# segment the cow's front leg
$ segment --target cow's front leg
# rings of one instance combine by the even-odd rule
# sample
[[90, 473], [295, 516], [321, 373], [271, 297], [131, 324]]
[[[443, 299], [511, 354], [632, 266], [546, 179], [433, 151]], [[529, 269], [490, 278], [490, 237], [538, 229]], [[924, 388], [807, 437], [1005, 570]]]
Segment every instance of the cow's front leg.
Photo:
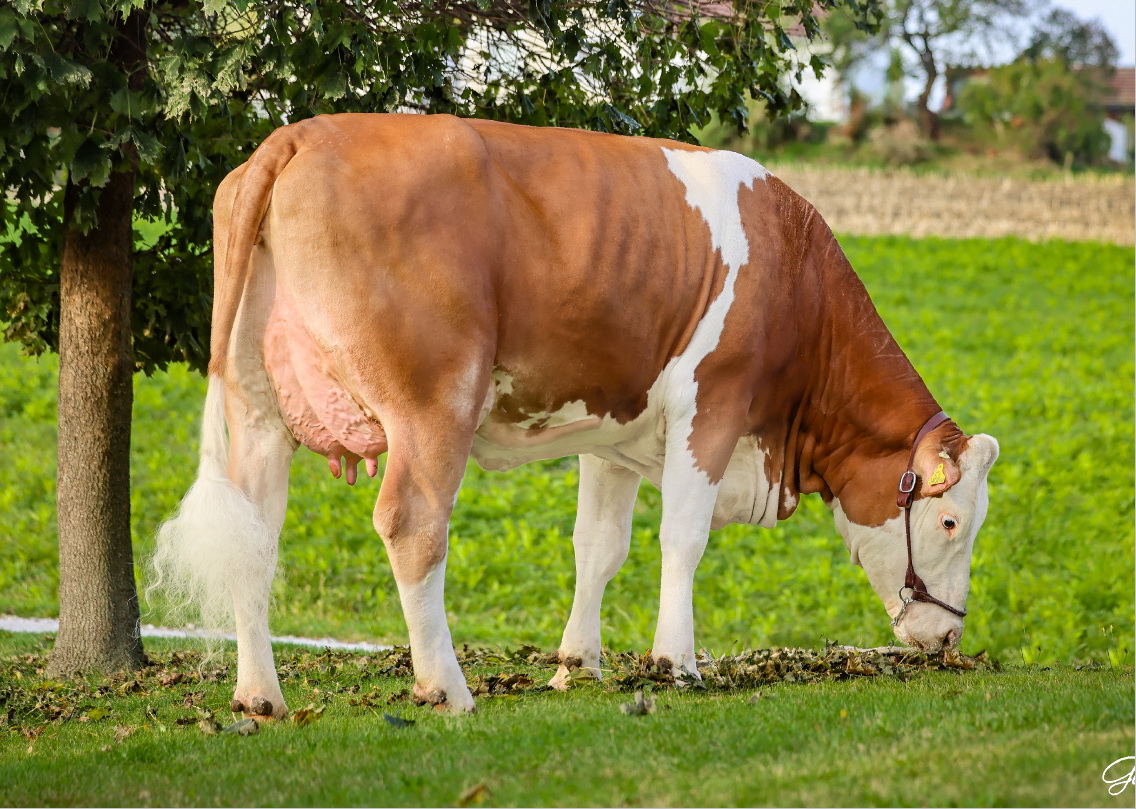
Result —
[[[429, 451], [418, 453], [399, 448], [399, 438], [392, 436], [390, 455], [374, 515], [374, 523], [387, 548], [407, 624], [416, 683], [413, 692], [415, 701], [458, 712], [474, 711], [474, 703], [455, 655], [444, 607], [444, 583], [448, 542], [448, 524], [469, 453], [455, 452], [453, 444], [446, 448], [438, 447], [437, 441], [450, 442], [451, 436], [442, 431]], [[424, 446], [410, 439], [405, 441], [411, 448]]]
[[599, 678], [600, 656], [600, 610], [605, 587], [618, 571], [628, 555], [633, 509], [640, 479], [638, 474], [610, 462], [591, 455], [581, 455], [578, 509], [573, 536], [576, 571], [575, 593], [572, 609], [559, 650], [560, 666], [550, 683], [553, 688], [566, 689], [572, 672]]
[[680, 435], [677, 442], [672, 434], [669, 438], [662, 480], [663, 513], [660, 534], [662, 555], [659, 617], [651, 654], [658, 665], [670, 668], [675, 677], [699, 677], [696, 664], [693, 623], [693, 586], [695, 571], [706, 546], [721, 477], [733, 446], [729, 438], [705, 439], [700, 443]]

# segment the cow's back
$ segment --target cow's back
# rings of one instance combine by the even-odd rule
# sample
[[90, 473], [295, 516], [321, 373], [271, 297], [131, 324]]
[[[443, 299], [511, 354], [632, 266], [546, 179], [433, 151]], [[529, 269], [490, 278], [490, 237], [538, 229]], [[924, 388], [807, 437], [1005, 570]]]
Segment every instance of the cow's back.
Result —
[[[452, 349], [477, 345], [494, 368], [491, 423], [520, 425], [537, 440], [550, 415], [570, 413], [579, 421], [632, 422], [646, 411], [650, 392], [669, 363], [687, 351], [709, 309], [730, 282], [724, 322], [712, 339], [731, 378], [725, 387], [703, 377], [699, 394], [711, 398], [717, 388], [736, 405], [758, 382], [768, 335], [779, 330], [768, 320], [794, 291], [784, 277], [802, 226], [800, 200], [748, 159], [671, 142], [562, 129], [534, 128], [440, 116], [342, 115], [304, 121], [303, 144], [276, 182], [264, 230], [277, 273], [278, 309], [312, 336], [315, 351], [334, 355], [328, 365], [348, 389], [359, 374], [380, 378], [383, 395], [393, 399], [400, 389], [452, 386], [469, 377], [468, 352]], [[731, 208], [744, 230], [745, 261], [731, 276], [723, 256], [720, 232]], [[718, 164], [743, 167], [741, 184], [720, 173]], [[676, 155], [700, 166], [692, 175], [675, 171]]]

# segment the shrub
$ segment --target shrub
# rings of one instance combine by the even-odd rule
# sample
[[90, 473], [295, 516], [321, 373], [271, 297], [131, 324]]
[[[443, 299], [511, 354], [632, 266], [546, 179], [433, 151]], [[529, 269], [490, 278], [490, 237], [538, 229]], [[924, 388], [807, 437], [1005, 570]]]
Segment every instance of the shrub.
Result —
[[973, 80], [962, 89], [959, 106], [967, 122], [978, 130], [985, 130], [997, 146], [1017, 149], [1026, 157], [1048, 159], [1058, 163], [1100, 164], [1107, 155], [1109, 140], [1103, 129], [1104, 112], [1100, 105], [1100, 76], [1087, 71], [1073, 71], [1062, 61], [1045, 59], [1034, 61], [1024, 59], [992, 69], [981, 79]]
[[894, 124], [875, 127], [869, 132], [866, 152], [872, 157], [888, 165], [914, 165], [931, 159], [935, 153], [934, 144], [922, 134], [916, 122], [910, 119], [900, 119]]

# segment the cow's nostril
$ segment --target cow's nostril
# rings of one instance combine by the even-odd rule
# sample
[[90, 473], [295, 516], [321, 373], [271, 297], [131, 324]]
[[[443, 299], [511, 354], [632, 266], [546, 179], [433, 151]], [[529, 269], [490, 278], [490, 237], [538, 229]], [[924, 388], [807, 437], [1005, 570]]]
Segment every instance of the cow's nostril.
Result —
[[958, 630], [952, 629], [945, 634], [943, 641], [944, 645], [948, 647], [952, 647], [956, 646], [959, 640], [960, 634]]

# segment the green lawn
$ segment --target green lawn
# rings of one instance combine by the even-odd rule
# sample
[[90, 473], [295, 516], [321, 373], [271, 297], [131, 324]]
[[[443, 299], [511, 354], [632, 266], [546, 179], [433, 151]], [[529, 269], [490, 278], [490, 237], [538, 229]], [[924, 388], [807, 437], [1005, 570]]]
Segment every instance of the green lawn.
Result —
[[[204, 735], [197, 725], [203, 710], [227, 724], [233, 656], [228, 651], [198, 672], [196, 655], [174, 662], [169, 643], [150, 642], [159, 663], [140, 674], [74, 684], [43, 682], [36, 673], [50, 639], [0, 634], [0, 715], [0, 805], [450, 805], [481, 784], [480, 801], [497, 806], [898, 805], [988, 806], [1027, 805], [1132, 806], [1132, 793], [1110, 797], [1100, 777], [1106, 765], [1133, 752], [1133, 668], [1016, 667], [998, 671], [929, 671], [906, 675], [692, 691], [661, 685], [647, 693], [655, 712], [637, 717], [620, 711], [635, 696], [588, 683], [563, 694], [539, 689], [555, 668], [508, 658], [465, 663], [474, 687], [497, 674], [525, 675], [534, 681], [507, 695], [479, 697], [477, 714], [455, 718], [405, 701], [410, 676], [382, 673], [404, 656], [279, 651], [284, 691], [294, 709], [310, 704], [325, 710], [315, 723], [266, 725], [255, 736]], [[414, 724], [397, 728], [382, 718], [385, 712]]]
[[[946, 410], [968, 431], [989, 431], [1001, 441], [1002, 454], [991, 475], [991, 510], [976, 547], [964, 648], [1022, 662], [1131, 661], [1133, 626], [1133, 249], [1085, 243], [890, 238], [842, 239], [884, 316]], [[469, 469], [453, 522], [446, 597], [456, 643], [556, 645], [568, 614], [574, 573], [570, 537], [575, 507], [576, 465], [573, 459], [536, 464], [503, 474]], [[695, 603], [697, 642], [716, 652], [777, 645], [818, 646], [828, 639], [870, 647], [890, 640], [889, 622], [860, 569], [853, 567], [821, 501], [810, 496], [792, 519], [772, 531], [735, 525], [714, 533], [699, 571]], [[405, 643], [405, 631], [388, 562], [370, 521], [379, 481], [364, 479], [353, 489], [331, 478], [324, 460], [302, 449], [293, 466], [291, 500], [284, 534], [274, 631]], [[0, 447], [0, 613], [56, 614], [54, 358], [24, 359], [12, 345], [0, 345]], [[204, 382], [182, 368], [136, 382], [133, 465], [135, 548], [145, 558], [157, 525], [173, 508], [193, 478]], [[610, 587], [604, 610], [605, 641], [615, 648], [644, 649], [650, 644], [657, 604], [660, 498], [646, 483], [636, 511], [631, 557]], [[170, 621], [160, 605], [145, 604], [147, 621]]]
[[[658, 687], [654, 714], [630, 717], [619, 710], [632, 694], [614, 690], [617, 678], [562, 694], [538, 689], [553, 669], [514, 658], [466, 657], [467, 675], [476, 689], [492, 675], [524, 674], [534, 682], [507, 696], [479, 696], [476, 716], [443, 716], [396, 697], [410, 685], [409, 670], [380, 656], [280, 652], [283, 688], [293, 710], [312, 704], [326, 709], [310, 726], [273, 725], [250, 737], [206, 736], [197, 728], [198, 708], [223, 712], [234, 685], [231, 652], [197, 670], [194, 651], [176, 663], [169, 642], [146, 642], [160, 664], [139, 675], [61, 685], [38, 675], [49, 639], [0, 633], [0, 799], [10, 805], [357, 804], [455, 805], [465, 791], [484, 783], [488, 791], [468, 800], [497, 805], [1132, 805], [1131, 793], [1111, 798], [1099, 778], [1106, 764], [1133, 751], [1133, 249], [1091, 244], [845, 237], [844, 244], [886, 319], [946, 410], [966, 429], [998, 436], [1003, 452], [991, 475], [991, 512], [976, 548], [964, 650], [988, 649], [1006, 668], [775, 684], [697, 691]], [[497, 474], [470, 468], [454, 518], [446, 600], [456, 643], [555, 649], [570, 605], [576, 465], [569, 459]], [[717, 655], [776, 645], [824, 649], [826, 640], [872, 647], [891, 640], [886, 617], [817, 498], [807, 498], [796, 516], [773, 531], [734, 526], [714, 533], [697, 577], [697, 641]], [[303, 451], [294, 465], [273, 630], [405, 643], [395, 587], [370, 515], [379, 482], [365, 479], [353, 489], [331, 478], [322, 459]], [[56, 615], [54, 359], [30, 360], [3, 344], [0, 355], [0, 613]], [[169, 374], [136, 380], [133, 477], [134, 535], [140, 559], [152, 548], [152, 533], [192, 481], [204, 383], [177, 368]], [[604, 611], [605, 642], [612, 648], [642, 650], [650, 643], [657, 601], [659, 495], [645, 484], [637, 508], [631, 557], [610, 588]], [[144, 603], [147, 621], [172, 621], [160, 604]], [[398, 729], [381, 717], [386, 711], [416, 722]]]

